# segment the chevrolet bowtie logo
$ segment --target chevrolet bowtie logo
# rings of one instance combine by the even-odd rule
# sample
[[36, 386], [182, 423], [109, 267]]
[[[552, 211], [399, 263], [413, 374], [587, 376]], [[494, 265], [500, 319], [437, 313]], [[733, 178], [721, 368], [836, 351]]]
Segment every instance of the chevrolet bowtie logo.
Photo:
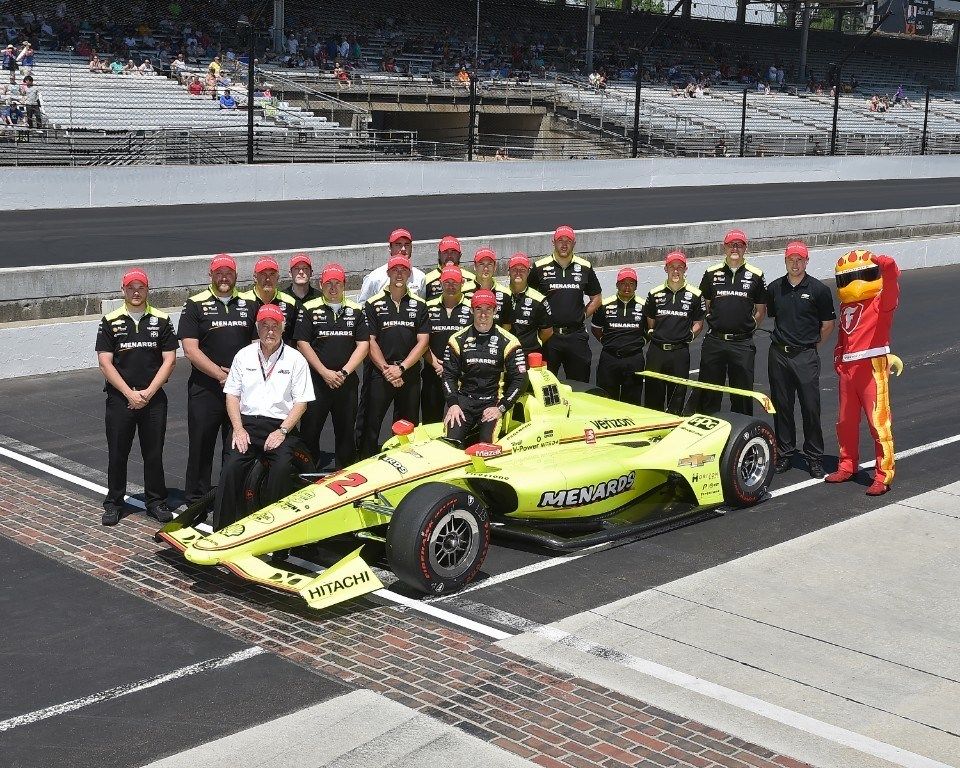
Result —
[[714, 460], [716, 454], [711, 454], [707, 455], [703, 454], [696, 454], [681, 458], [678, 462], [678, 467], [688, 467], [695, 468], [703, 466], [707, 463]]

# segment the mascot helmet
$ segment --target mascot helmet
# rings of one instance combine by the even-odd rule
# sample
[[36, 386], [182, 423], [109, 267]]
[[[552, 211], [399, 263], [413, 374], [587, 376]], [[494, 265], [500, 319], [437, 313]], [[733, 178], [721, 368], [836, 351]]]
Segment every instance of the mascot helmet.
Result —
[[835, 268], [835, 275], [838, 299], [843, 303], [850, 303], [870, 299], [876, 296], [881, 292], [883, 285], [879, 266], [872, 261], [873, 254], [867, 250], [859, 249], [850, 252], [838, 259]]

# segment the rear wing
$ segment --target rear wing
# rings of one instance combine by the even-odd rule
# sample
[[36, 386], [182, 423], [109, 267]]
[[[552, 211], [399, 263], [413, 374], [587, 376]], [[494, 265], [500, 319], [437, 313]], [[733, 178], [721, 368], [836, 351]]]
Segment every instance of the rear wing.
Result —
[[766, 394], [753, 391], [734, 388], [721, 385], [695, 381], [651, 371], [639, 371], [636, 375], [660, 380], [679, 385], [749, 397], [756, 400], [768, 414], [775, 415], [776, 411], [770, 399]]

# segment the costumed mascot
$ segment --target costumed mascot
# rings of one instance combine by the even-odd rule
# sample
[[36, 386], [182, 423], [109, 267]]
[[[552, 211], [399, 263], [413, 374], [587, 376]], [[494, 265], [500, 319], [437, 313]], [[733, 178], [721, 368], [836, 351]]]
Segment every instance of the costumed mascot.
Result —
[[839, 410], [837, 429], [840, 456], [838, 470], [825, 478], [826, 482], [837, 483], [850, 480], [857, 470], [861, 411], [865, 414], [875, 445], [876, 463], [874, 481], [865, 493], [871, 496], [880, 496], [890, 489], [894, 476], [894, 453], [888, 383], [891, 371], [899, 376], [903, 368], [901, 359], [890, 353], [890, 335], [893, 318], [899, 299], [899, 269], [893, 258], [874, 254], [865, 250], [855, 250], [840, 258], [835, 269], [837, 292], [840, 301], [839, 332], [834, 357], [835, 368], [839, 376]]

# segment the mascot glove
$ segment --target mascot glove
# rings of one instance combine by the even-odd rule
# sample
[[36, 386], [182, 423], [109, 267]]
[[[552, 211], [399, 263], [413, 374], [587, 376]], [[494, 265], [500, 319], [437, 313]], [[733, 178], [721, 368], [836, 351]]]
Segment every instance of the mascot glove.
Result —
[[890, 371], [899, 377], [903, 373], [904, 365], [902, 359], [893, 354], [888, 354], [886, 355]]
[[891, 257], [885, 255], [881, 255], [873, 254], [871, 257], [871, 261], [881, 267], [897, 266], [895, 260]]

